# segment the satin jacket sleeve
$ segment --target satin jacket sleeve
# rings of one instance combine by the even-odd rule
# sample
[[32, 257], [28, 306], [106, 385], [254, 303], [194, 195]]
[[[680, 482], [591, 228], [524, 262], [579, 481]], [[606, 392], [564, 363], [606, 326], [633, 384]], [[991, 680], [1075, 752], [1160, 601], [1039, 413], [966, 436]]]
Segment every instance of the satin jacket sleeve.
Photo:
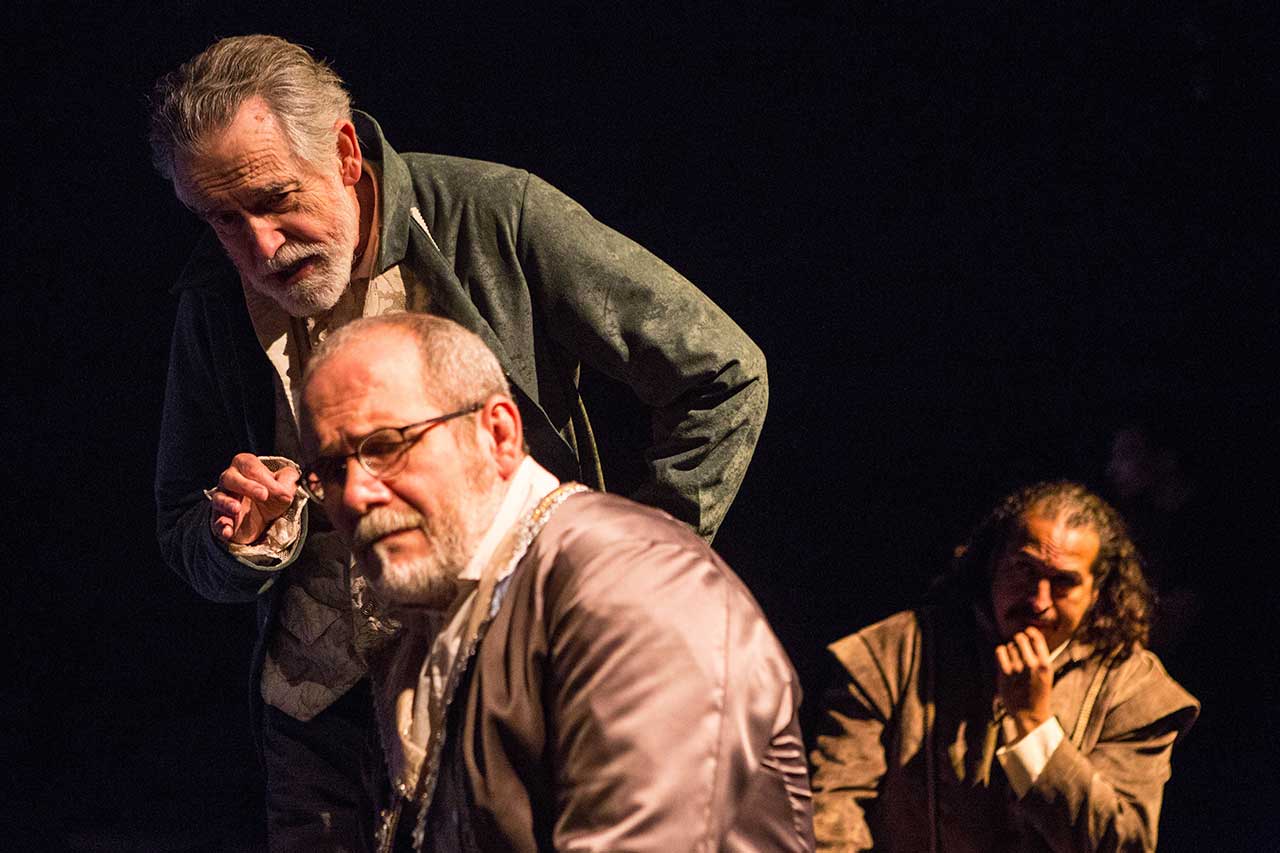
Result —
[[486, 849], [531, 850], [518, 840], [533, 835], [538, 850], [672, 853], [676, 851], [812, 851], [811, 801], [797, 711], [801, 690], [788, 658], [744, 585], [681, 523], [611, 495], [591, 494], [570, 498], [535, 543], [516, 589], [481, 645], [478, 695], [483, 697], [472, 777], [478, 805], [497, 830]]
[[794, 715], [794, 693], [783, 689], [788, 675], [764, 621], [742, 611], [732, 599], [740, 593], [695, 551], [639, 539], [595, 554], [592, 560], [579, 566], [552, 617], [550, 650], [556, 687], [550, 697], [559, 772], [555, 847], [559, 850], [718, 850], [736, 820], [754, 770], [775, 745], [774, 726]]

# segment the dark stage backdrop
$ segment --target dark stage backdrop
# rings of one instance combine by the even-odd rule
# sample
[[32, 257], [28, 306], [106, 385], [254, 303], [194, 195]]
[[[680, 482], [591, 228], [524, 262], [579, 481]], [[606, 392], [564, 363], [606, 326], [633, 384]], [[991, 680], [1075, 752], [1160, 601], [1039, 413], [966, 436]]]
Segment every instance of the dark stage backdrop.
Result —
[[[541, 175], [687, 275], [740, 322], [770, 357], [771, 413], [751, 470], [716, 544], [759, 597], [814, 698], [821, 692], [823, 644], [914, 601], [983, 508], [1014, 484], [1063, 475], [1099, 484], [1110, 432], [1129, 409], [1149, 408], [1191, 442], [1201, 510], [1189, 523], [1206, 556], [1191, 569], [1207, 603], [1196, 633], [1169, 668], [1206, 702], [1203, 719], [1177, 754], [1163, 822], [1162, 850], [1275, 848], [1276, 781], [1274, 407], [1277, 136], [1276, 11], [1272, 4], [1142, 3], [1059, 4], [1032, 13], [1013, 3], [626, 4], [609, 2], [542, 4], [424, 3], [409, 4], [113, 3], [11, 10], [4, 62], [9, 69], [4, 394], [9, 529], [0, 546], [13, 581], [4, 609], [13, 659], [3, 705], [10, 798], [3, 823], [18, 849], [253, 849], [262, 787], [246, 725], [252, 609], [203, 603], [158, 560], [150, 482], [174, 303], [167, 291], [200, 229], [148, 167], [144, 100], [152, 80], [223, 35], [274, 31], [326, 56], [399, 150], [426, 150], [511, 163]], [[635, 482], [647, 423], [626, 392], [591, 374], [584, 379], [614, 485]]]

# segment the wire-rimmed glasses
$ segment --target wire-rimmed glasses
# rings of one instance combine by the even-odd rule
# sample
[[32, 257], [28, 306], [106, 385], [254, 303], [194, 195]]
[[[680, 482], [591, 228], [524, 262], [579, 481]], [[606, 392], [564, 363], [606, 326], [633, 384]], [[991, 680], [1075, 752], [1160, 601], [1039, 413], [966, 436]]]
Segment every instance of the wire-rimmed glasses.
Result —
[[298, 484], [311, 499], [323, 503], [327, 497], [340, 492], [345, 482], [349, 459], [355, 458], [360, 466], [373, 477], [389, 481], [405, 467], [409, 449], [434, 426], [477, 411], [483, 407], [483, 403], [474, 403], [465, 408], [418, 422], [399, 427], [382, 427], [357, 440], [354, 453], [320, 457], [303, 468]]

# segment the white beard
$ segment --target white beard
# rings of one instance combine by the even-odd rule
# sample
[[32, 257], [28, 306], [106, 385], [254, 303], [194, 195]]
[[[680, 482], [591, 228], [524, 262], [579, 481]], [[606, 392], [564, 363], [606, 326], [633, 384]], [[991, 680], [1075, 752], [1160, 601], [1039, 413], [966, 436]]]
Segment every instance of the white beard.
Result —
[[[282, 245], [257, 275], [250, 278], [250, 284], [259, 292], [269, 297], [292, 317], [309, 317], [331, 309], [338, 301], [349, 286], [355, 249], [359, 238], [358, 211], [351, 206], [343, 206], [344, 212], [337, 224], [338, 232], [329, 241], [305, 243], [290, 242]], [[316, 265], [307, 276], [287, 288], [271, 277], [303, 260], [316, 258]]]
[[[377, 506], [360, 518], [353, 535], [352, 549], [360, 566], [379, 598], [390, 603], [443, 610], [453, 602], [458, 590], [457, 578], [468, 564], [501, 502], [503, 494], [497, 474], [478, 462], [470, 473], [467, 489], [429, 518], [409, 508], [400, 510]], [[397, 556], [394, 547], [381, 541], [386, 536], [402, 530], [419, 530], [426, 541], [428, 553], [415, 556]]]

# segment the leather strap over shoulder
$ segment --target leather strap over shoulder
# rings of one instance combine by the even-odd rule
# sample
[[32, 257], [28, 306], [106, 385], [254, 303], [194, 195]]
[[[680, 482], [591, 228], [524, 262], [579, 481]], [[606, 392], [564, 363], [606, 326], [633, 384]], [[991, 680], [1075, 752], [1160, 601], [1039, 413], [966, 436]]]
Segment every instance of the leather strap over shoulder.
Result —
[[1116, 652], [1109, 653], [1095, 672], [1085, 696], [1082, 702], [1081, 709], [1070, 737], [1072, 743], [1077, 749], [1081, 748], [1090, 719], [1106, 677], [1113, 666], [1116, 659]]

